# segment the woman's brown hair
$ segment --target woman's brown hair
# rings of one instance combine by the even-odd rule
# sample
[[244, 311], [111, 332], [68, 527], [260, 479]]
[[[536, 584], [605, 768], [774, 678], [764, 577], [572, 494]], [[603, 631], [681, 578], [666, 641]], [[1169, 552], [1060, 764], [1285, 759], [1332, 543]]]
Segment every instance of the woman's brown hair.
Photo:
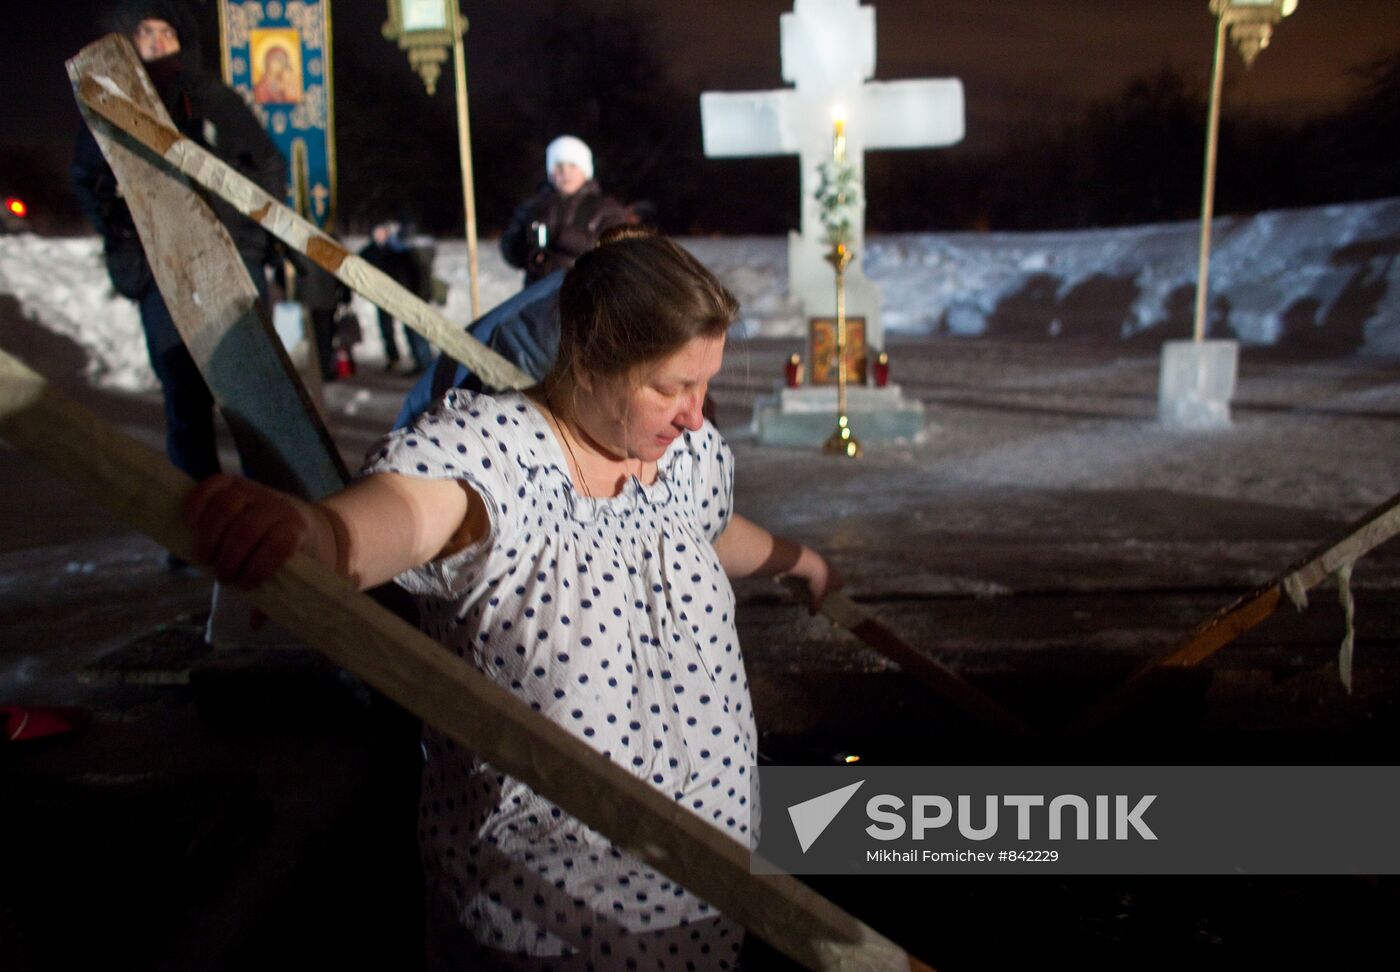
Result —
[[561, 327], [559, 349], [553, 365], [540, 384], [552, 406], [571, 405], [563, 391], [574, 390], [576, 373], [612, 378], [672, 354], [697, 337], [713, 338], [725, 334], [738, 312], [738, 302], [710, 271], [678, 244], [645, 228], [622, 226], [606, 231], [595, 248], [579, 257], [562, 282], [559, 301]]

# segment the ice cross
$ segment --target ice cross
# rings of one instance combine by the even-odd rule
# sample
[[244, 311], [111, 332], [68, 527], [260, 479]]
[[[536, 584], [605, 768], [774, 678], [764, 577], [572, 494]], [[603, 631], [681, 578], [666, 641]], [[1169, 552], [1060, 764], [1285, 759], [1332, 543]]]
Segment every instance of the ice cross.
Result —
[[795, 87], [766, 92], [702, 93], [701, 104], [704, 150], [708, 157], [800, 155], [802, 204], [801, 233], [789, 234], [789, 283], [791, 293], [802, 300], [807, 316], [834, 315], [835, 303], [832, 269], [821, 257], [826, 252], [815, 194], [818, 164], [832, 156], [833, 107], [845, 108], [847, 157], [855, 164], [862, 191], [855, 222], [855, 262], [848, 273], [848, 314], [865, 316], [869, 346], [884, 346], [879, 320], [879, 293], [860, 271], [864, 221], [863, 154], [866, 150], [947, 146], [961, 141], [964, 133], [963, 91], [959, 79], [871, 82], [875, 65], [874, 7], [858, 5], [857, 0], [795, 0], [794, 11], [780, 15], [782, 74]]

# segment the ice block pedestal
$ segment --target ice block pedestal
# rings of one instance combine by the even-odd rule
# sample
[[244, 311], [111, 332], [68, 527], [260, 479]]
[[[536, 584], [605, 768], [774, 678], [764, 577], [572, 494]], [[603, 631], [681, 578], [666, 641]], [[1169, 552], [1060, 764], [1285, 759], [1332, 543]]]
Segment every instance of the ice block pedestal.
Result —
[[1228, 427], [1230, 423], [1230, 403], [1235, 389], [1238, 367], [1238, 342], [1225, 340], [1185, 341], [1166, 341], [1162, 351], [1159, 390], [1159, 419], [1165, 426], [1184, 429], [1207, 429]]
[[[837, 422], [837, 388], [834, 384], [796, 388], [780, 388], [770, 395], [760, 396], [755, 403], [753, 429], [759, 444], [819, 448], [831, 436]], [[863, 444], [923, 441], [925, 414], [921, 401], [905, 399], [898, 386], [875, 387], [850, 384], [847, 388], [847, 411], [853, 433]]]

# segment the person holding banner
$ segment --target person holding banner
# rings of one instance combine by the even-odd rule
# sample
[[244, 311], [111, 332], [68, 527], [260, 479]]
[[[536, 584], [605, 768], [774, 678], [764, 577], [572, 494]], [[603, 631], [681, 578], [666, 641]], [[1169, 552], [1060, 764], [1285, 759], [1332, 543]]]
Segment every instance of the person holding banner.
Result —
[[[315, 506], [234, 477], [218, 476], [195, 486], [185, 506], [200, 551], [222, 581], [247, 586], [259, 583], [299, 549], [365, 588], [391, 578], [417, 596], [422, 628], [528, 705], [736, 841], [747, 845], [759, 815], [748, 799], [757, 738], [728, 578], [788, 574], [805, 581], [814, 608], [841, 580], [820, 553], [772, 534], [733, 511], [733, 456], [700, 410], [708, 382], [718, 372], [737, 301], [711, 273], [676, 243], [645, 231], [622, 227], [580, 258], [561, 284], [559, 353], [545, 379], [529, 390], [489, 396], [452, 389], [432, 410], [372, 448], [361, 480]], [[428, 729], [420, 808], [420, 837], [427, 880], [430, 965], [446, 969], [734, 969], [742, 938], [741, 927], [514, 779]]]
[[[178, 332], [154, 279], [125, 201], [90, 129], [81, 127], [72, 170], [73, 185], [86, 216], [102, 236], [109, 277], [118, 293], [138, 302], [150, 360], [162, 389], [166, 421], [166, 451], [173, 464], [196, 479], [218, 472], [220, 465], [216, 446], [212, 395]], [[229, 163], [277, 198], [285, 192], [286, 163], [239, 94], [200, 72], [198, 33], [188, 7], [174, 0], [151, 0], [126, 4], [118, 15], [168, 112], [182, 132]], [[216, 198], [209, 203], [228, 230], [262, 297], [266, 299], [266, 281], [263, 264], [270, 250], [267, 232]]]

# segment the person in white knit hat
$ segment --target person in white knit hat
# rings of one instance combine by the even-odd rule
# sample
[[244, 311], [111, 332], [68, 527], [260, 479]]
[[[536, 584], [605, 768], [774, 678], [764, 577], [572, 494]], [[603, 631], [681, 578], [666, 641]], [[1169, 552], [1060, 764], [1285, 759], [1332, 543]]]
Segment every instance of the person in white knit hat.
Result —
[[604, 192], [595, 180], [592, 151], [586, 143], [573, 135], [561, 135], [548, 144], [545, 155], [546, 182], [516, 210], [500, 242], [503, 257], [513, 266], [524, 269], [526, 286], [556, 271], [568, 269], [581, 254], [592, 248], [606, 229], [632, 221], [626, 208]]

